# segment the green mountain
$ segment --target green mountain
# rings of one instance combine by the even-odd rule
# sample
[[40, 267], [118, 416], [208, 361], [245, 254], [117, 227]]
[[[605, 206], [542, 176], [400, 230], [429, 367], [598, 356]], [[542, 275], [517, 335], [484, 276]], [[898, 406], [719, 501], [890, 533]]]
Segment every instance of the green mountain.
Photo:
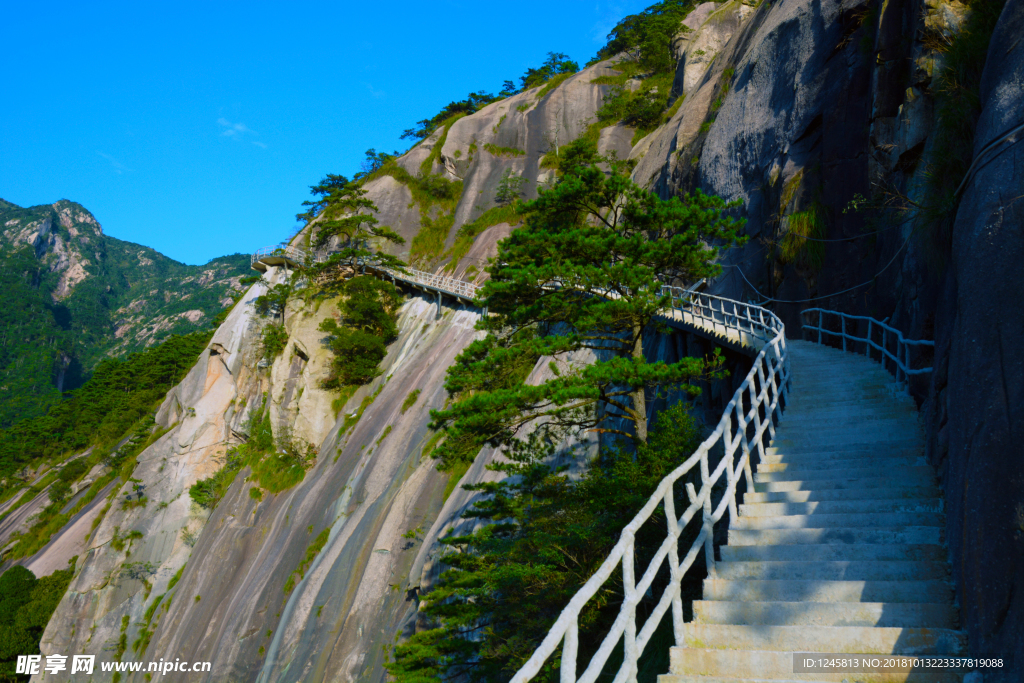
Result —
[[241, 290], [240, 280], [249, 272], [249, 256], [242, 254], [228, 255], [198, 267], [179, 263], [150, 248], [104, 235], [100, 225], [87, 209], [66, 199], [55, 203], [24, 208], [0, 199], [0, 309], [5, 313], [0, 319], [0, 429], [18, 420], [43, 414], [67, 391], [80, 386], [102, 359], [141, 350], [174, 335], [210, 327], [215, 317]]

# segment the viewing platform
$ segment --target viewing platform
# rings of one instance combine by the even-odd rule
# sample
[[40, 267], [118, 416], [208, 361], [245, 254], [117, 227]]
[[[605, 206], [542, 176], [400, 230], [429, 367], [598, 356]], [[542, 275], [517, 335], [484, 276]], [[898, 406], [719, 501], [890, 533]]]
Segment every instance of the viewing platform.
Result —
[[251, 257], [251, 268], [264, 274], [270, 266], [284, 266], [294, 269], [301, 267], [307, 263], [307, 254], [302, 250], [286, 245], [276, 245], [258, 249]]

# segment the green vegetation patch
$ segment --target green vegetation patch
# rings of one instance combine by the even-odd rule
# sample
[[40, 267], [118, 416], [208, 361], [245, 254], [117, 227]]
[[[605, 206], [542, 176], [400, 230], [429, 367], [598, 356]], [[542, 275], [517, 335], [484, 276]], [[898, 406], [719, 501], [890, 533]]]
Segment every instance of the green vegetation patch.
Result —
[[237, 447], [227, 450], [225, 465], [210, 477], [198, 481], [190, 487], [189, 494], [195, 504], [212, 510], [227, 492], [238, 473], [244, 466], [249, 466], [252, 472], [250, 479], [257, 482], [261, 489], [276, 494], [297, 484], [303, 480], [306, 471], [316, 463], [317, 451], [314, 446], [292, 438], [287, 434], [274, 435], [266, 395], [264, 395], [260, 407], [251, 412], [244, 430], [248, 437], [247, 441]]
[[[433, 153], [422, 163], [420, 175], [414, 177], [395, 161], [384, 164], [370, 178], [387, 175], [407, 186], [420, 213], [420, 229], [410, 245], [410, 262], [425, 264], [442, 254], [449, 233], [454, 224], [454, 213], [463, 192], [462, 180], [449, 180], [441, 175], [429, 173], [435, 157]], [[439, 140], [434, 149], [438, 159], [443, 142]], [[471, 154], [475, 149], [471, 145]], [[447, 128], [442, 137], [447, 135]]]
[[484, 212], [474, 220], [461, 226], [458, 231], [452, 247], [445, 255], [450, 258], [447, 268], [452, 273], [464, 256], [468, 253], [477, 237], [489, 228], [502, 223], [517, 225], [522, 221], [522, 217], [517, 213], [515, 205], [510, 204], [503, 206], [495, 206]]
[[299, 565], [289, 576], [283, 588], [285, 594], [289, 594], [294, 588], [297, 582], [302, 580], [306, 572], [316, 557], [326, 544], [329, 538], [330, 528], [325, 528], [318, 535], [308, 546]]
[[133, 429], [135, 425], [158, 407], [168, 391], [182, 380], [210, 339], [212, 330], [167, 338], [162, 344], [128, 356], [123, 359], [108, 359], [98, 363], [92, 377], [80, 388], [68, 394], [66, 399], [52, 407], [48, 414], [20, 422], [0, 432], [0, 477], [15, 482], [14, 472], [26, 466], [36, 466], [43, 460], [63, 458], [92, 446], [98, 451], [110, 449]]
[[339, 436], [348, 432], [359, 420], [367, 408], [372, 404], [383, 388], [383, 382], [373, 394], [367, 396], [363, 399], [358, 408], [352, 415], [346, 415], [341, 428], [339, 431]]
[[517, 148], [498, 146], [491, 143], [485, 143], [484, 150], [497, 157], [510, 158], [525, 156], [526, 152]]
[[408, 394], [401, 407], [401, 413], [404, 414], [410, 408], [415, 405], [421, 393], [421, 389], [416, 389]]
[[[52, 250], [38, 257], [32, 247], [15, 244], [0, 234], [0, 346], [0, 386], [4, 387], [0, 404], [0, 429], [8, 429], [22, 420], [38, 418], [67, 400], [66, 392], [80, 388], [94, 374], [100, 361], [160, 345], [172, 335], [185, 335], [212, 325], [226, 303], [239, 294], [238, 279], [249, 271], [249, 256], [240, 254], [222, 257], [200, 266], [189, 266], [175, 261], [149, 248], [96, 233], [96, 224], [88, 222], [89, 211], [77, 203], [64, 201], [25, 208], [6, 202], [0, 203], [0, 224], [10, 237], [49, 220], [51, 234], [63, 240], [72, 254], [81, 253], [86, 276], [67, 296], [57, 296], [64, 269], [56, 268], [58, 257]], [[194, 322], [181, 314], [197, 310], [201, 315]], [[60, 213], [73, 219], [70, 226], [62, 224]]]
[[809, 209], [791, 214], [785, 220], [788, 230], [779, 245], [779, 259], [783, 264], [796, 263], [805, 268], [820, 270], [823, 264], [825, 253], [825, 243], [820, 241], [826, 237], [826, 208], [819, 202], [815, 202]]
[[31, 571], [19, 565], [12, 566], [0, 576], [0, 680], [8, 681], [25, 680], [15, 674], [17, 657], [21, 655], [40, 654], [39, 644], [45, 628], [73, 578], [77, 556], [70, 560], [68, 568], [37, 579]]
[[261, 344], [264, 358], [272, 359], [282, 354], [286, 347], [288, 342], [289, 336], [283, 324], [268, 324], [263, 328], [261, 336]]
[[553, 76], [548, 80], [544, 84], [540, 91], [537, 94], [537, 99], [538, 101], [543, 98], [576, 73], [574, 72], [564, 72]]
[[925, 36], [925, 44], [941, 53], [943, 66], [932, 86], [936, 102], [936, 123], [932, 135], [935, 144], [926, 158], [924, 197], [918, 210], [921, 221], [931, 227], [931, 252], [935, 260], [942, 261], [951, 251], [953, 223], [959, 198], [955, 194], [973, 160], [977, 122], [981, 112], [980, 87], [991, 38], [1006, 0], [969, 0], [966, 20], [960, 31], [950, 40], [941, 35], [930, 33]]

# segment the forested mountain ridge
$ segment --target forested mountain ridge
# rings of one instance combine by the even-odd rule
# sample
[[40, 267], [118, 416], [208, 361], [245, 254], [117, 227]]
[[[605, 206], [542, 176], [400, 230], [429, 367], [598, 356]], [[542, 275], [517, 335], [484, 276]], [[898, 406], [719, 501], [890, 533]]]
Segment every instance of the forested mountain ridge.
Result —
[[211, 325], [218, 312], [233, 302], [249, 265], [245, 255], [225, 256], [198, 267], [179, 263], [150, 248], [104, 235], [100, 224], [85, 207], [67, 200], [25, 208], [0, 199], [0, 305], [6, 313], [0, 322], [0, 429], [20, 419], [40, 415], [59, 400], [61, 393], [81, 385], [101, 359], [147, 348], [173, 334], [183, 334]]

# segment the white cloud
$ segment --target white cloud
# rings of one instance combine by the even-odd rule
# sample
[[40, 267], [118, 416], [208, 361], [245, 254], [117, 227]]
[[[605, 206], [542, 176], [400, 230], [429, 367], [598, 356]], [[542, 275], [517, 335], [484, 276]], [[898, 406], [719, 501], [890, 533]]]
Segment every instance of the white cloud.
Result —
[[121, 174], [126, 171], [130, 172], [134, 171], [117, 160], [110, 155], [98, 150], [97, 149], [97, 154], [108, 161], [114, 169], [116, 173]]
[[386, 92], [377, 90], [370, 84], [366, 84], [367, 89], [368, 89], [373, 97], [378, 99], [386, 96]]
[[259, 135], [255, 131], [249, 128], [243, 123], [233, 123], [221, 116], [217, 121], [218, 125], [225, 129], [221, 134], [228, 137], [241, 137], [248, 133], [255, 135]]
[[261, 142], [257, 141], [252, 141], [252, 144], [264, 149], [266, 149], [267, 145]]

